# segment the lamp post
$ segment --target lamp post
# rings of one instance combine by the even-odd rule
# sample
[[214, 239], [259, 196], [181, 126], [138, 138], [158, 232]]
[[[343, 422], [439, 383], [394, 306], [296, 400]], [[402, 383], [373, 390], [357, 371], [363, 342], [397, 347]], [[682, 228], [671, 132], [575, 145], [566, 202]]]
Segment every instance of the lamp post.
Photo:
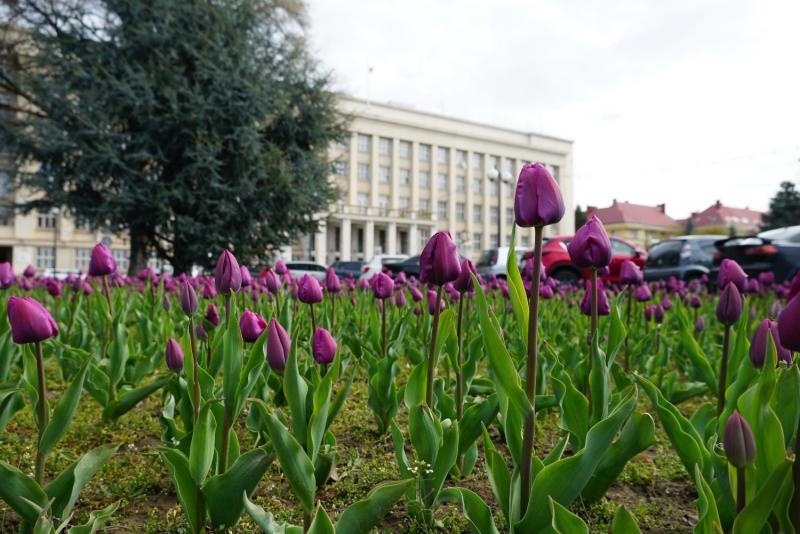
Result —
[[497, 248], [501, 247], [503, 238], [502, 233], [502, 206], [503, 190], [502, 185], [505, 183], [511, 183], [511, 174], [506, 171], [499, 172], [497, 168], [493, 168], [488, 171], [488, 179], [493, 182], [498, 181], [498, 201], [497, 210], [498, 214], [497, 221]]

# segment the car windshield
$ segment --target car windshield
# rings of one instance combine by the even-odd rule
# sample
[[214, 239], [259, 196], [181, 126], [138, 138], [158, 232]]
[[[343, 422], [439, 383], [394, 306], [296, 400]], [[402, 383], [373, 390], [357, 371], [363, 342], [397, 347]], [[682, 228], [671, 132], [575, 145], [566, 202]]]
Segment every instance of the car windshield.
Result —
[[800, 226], [793, 226], [795, 227], [781, 228], [765, 231], [758, 234], [758, 237], [772, 241], [785, 241], [800, 242]]

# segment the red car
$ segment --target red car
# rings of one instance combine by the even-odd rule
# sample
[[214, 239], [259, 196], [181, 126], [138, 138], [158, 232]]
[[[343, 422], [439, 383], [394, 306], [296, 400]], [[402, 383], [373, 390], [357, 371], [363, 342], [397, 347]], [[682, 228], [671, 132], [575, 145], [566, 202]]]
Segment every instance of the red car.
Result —
[[[581, 278], [589, 278], [589, 270], [581, 270], [572, 263], [568, 254], [567, 247], [572, 236], [557, 236], [547, 240], [542, 249], [542, 261], [548, 275], [553, 277], [561, 282], [574, 282]], [[618, 282], [621, 265], [626, 260], [631, 260], [641, 268], [644, 264], [646, 259], [646, 252], [632, 243], [616, 237], [610, 237], [612, 248], [612, 260], [609, 267], [610, 274], [602, 278], [606, 282]]]

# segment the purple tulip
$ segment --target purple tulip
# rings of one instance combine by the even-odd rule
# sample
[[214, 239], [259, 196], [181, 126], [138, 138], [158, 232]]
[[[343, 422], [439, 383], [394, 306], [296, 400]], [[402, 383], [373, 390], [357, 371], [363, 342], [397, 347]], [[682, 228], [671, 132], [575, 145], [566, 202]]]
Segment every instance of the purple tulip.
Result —
[[461, 293], [470, 292], [474, 290], [472, 275], [474, 275], [477, 279], [479, 276], [475, 267], [472, 261], [466, 258], [461, 265], [461, 271], [457, 279], [453, 283], [454, 288]]
[[[428, 307], [430, 315], [434, 315], [436, 303], [437, 298], [436, 291], [431, 290], [427, 292], [428, 302]], [[445, 299], [443, 298], [440, 303], [439, 311], [442, 312], [446, 307]]]
[[661, 306], [664, 310], [668, 310], [672, 308], [672, 304], [670, 300], [666, 295], [662, 300], [661, 302]]
[[166, 362], [169, 369], [177, 373], [181, 371], [183, 367], [184, 355], [181, 345], [173, 338], [171, 336], [168, 340], [165, 352]]
[[195, 290], [188, 281], [185, 281], [180, 284], [180, 298], [181, 308], [187, 316], [191, 316], [200, 308]]
[[57, 324], [48, 311], [37, 301], [29, 297], [18, 297], [12, 296], [8, 298], [7, 309], [8, 320], [11, 327], [13, 341], [18, 344], [33, 343], [40, 342], [58, 335], [59, 331]]
[[705, 326], [705, 321], [704, 316], [700, 316], [696, 319], [695, 324], [695, 332], [699, 334], [700, 333], [704, 330]]
[[[598, 291], [598, 299], [597, 303], [598, 313], [599, 316], [606, 316], [610, 314], [610, 303], [602, 281], [598, 279], [597, 281]], [[579, 306], [582, 314], [589, 316], [591, 315], [591, 291], [592, 293], [591, 283], [587, 283], [582, 299]]]
[[558, 222], [564, 217], [565, 207], [559, 187], [544, 165], [538, 163], [525, 165], [520, 172], [516, 187], [514, 212], [516, 224], [521, 227], [528, 227], [550, 225]]
[[775, 279], [773, 272], [769, 271], [770, 272], [763, 272], [758, 275], [758, 280], [761, 285], [765, 287], [769, 287], [774, 283]]
[[735, 324], [741, 315], [743, 306], [743, 300], [736, 285], [731, 280], [724, 288], [719, 298], [716, 311], [716, 315], [719, 321], [727, 326]]
[[217, 291], [222, 294], [228, 295], [232, 292], [238, 292], [242, 284], [242, 276], [240, 267], [235, 257], [230, 251], [226, 249], [220, 255], [217, 262], [214, 275], [215, 287]]
[[172, 304], [169, 296], [165, 294], [162, 299], [162, 307], [165, 311], [169, 312], [171, 309]]
[[274, 268], [275, 272], [278, 276], [282, 276], [286, 274], [288, 274], [289, 271], [284, 261], [282, 260], [277, 260]]
[[620, 274], [619, 283], [623, 285], [640, 285], [643, 281], [643, 274], [639, 266], [630, 260], [624, 260], [620, 269]]
[[780, 340], [780, 336], [777, 323], [769, 319], [763, 319], [759, 324], [752, 338], [749, 352], [749, 356], [754, 367], [758, 368], [762, 368], [766, 358], [766, 353], [768, 346], [768, 337], [770, 335], [776, 347], [779, 360], [791, 363], [792, 359], [791, 352], [782, 346]]
[[250, 343], [255, 342], [266, 328], [267, 324], [263, 317], [249, 310], [245, 310], [240, 317], [239, 325], [241, 334], [244, 341]]
[[302, 302], [308, 304], [320, 303], [323, 299], [322, 289], [321, 286], [317, 280], [306, 273], [297, 283], [297, 298]]
[[32, 265], [28, 265], [23, 272], [23, 277], [26, 278], [32, 278], [36, 275], [36, 271], [34, 267]]
[[658, 324], [662, 324], [664, 320], [665, 312], [665, 308], [661, 305], [655, 305], [653, 312], [653, 317], [657, 325]]
[[114, 273], [117, 269], [116, 263], [110, 250], [102, 243], [96, 244], [91, 253], [88, 274], [91, 276], [105, 276]]
[[202, 322], [197, 323], [196, 332], [198, 338], [203, 341], [208, 339], [208, 334]]
[[394, 290], [394, 283], [390, 277], [382, 272], [378, 272], [372, 279], [372, 286], [376, 299], [383, 300], [389, 298], [392, 294]]
[[411, 294], [412, 298], [414, 302], [421, 302], [424, 298], [423, 294], [417, 286], [409, 286], [409, 290]]
[[650, 321], [652, 318], [655, 307], [655, 305], [651, 305], [646, 307], [645, 307], [643, 311], [645, 319], [645, 321]]
[[46, 282], [45, 286], [47, 291], [51, 297], [56, 298], [60, 297], [62, 293], [62, 286], [55, 280], [51, 279]]
[[275, 272], [271, 270], [267, 270], [264, 277], [264, 284], [267, 288], [272, 294], [277, 294], [280, 289], [280, 281], [278, 277]]
[[334, 294], [339, 293], [342, 289], [342, 285], [340, 280], [338, 276], [335, 272], [333, 268], [329, 267], [326, 273], [325, 284], [325, 288], [328, 293]]
[[396, 275], [395, 280], [394, 280], [396, 285], [404, 285], [406, 282], [406, 276], [404, 272], [401, 272]]
[[253, 282], [252, 277], [249, 270], [246, 266], [242, 265], [240, 268], [241, 278], [241, 287], [246, 288], [251, 286]]
[[602, 222], [593, 214], [588, 221], [579, 229], [569, 243], [567, 248], [572, 262], [580, 268], [595, 268], [599, 269], [609, 265], [612, 257], [611, 244]]
[[405, 307], [407, 304], [407, 300], [405, 295], [405, 291], [401, 288], [395, 293], [394, 302], [397, 307]]
[[794, 277], [789, 289], [789, 292], [787, 296], [789, 300], [793, 299], [796, 295], [800, 294], [800, 270]]
[[205, 320], [211, 327], [215, 327], [219, 325], [220, 321], [220, 317], [216, 305], [211, 302], [207, 307], [205, 315]]
[[724, 289], [729, 282], [734, 283], [739, 291], [741, 293], [745, 292], [747, 276], [738, 263], [734, 260], [726, 258], [721, 262], [717, 279], [717, 286]]
[[795, 352], [800, 352], [800, 294], [791, 299], [781, 312], [778, 318], [778, 330], [781, 343], [786, 349]]
[[457, 279], [461, 271], [457, 249], [449, 232], [440, 231], [434, 234], [425, 245], [420, 257], [420, 282], [441, 286]]
[[756, 456], [756, 444], [751, 430], [748, 424], [738, 411], [734, 410], [725, 425], [723, 443], [725, 453], [730, 463], [736, 467], [741, 468], [753, 462]]
[[652, 299], [652, 295], [649, 287], [646, 283], [636, 288], [635, 299], [639, 302], [646, 302]]
[[9, 288], [13, 284], [14, 280], [13, 268], [9, 262], [2, 262], [0, 265], [0, 288], [5, 289]]
[[270, 366], [275, 372], [282, 372], [285, 366], [291, 347], [291, 341], [286, 331], [276, 319], [272, 318], [270, 321], [267, 342], [267, 359]]
[[203, 282], [202, 298], [211, 299], [215, 297], [217, 293], [215, 287], [210, 283]]
[[330, 364], [334, 359], [337, 348], [336, 341], [326, 329], [319, 327], [314, 332], [312, 344], [312, 351], [315, 361], [320, 364]]
[[701, 307], [702, 303], [702, 302], [699, 296], [695, 295], [693, 295], [689, 300], [689, 304], [692, 308], [696, 309]]

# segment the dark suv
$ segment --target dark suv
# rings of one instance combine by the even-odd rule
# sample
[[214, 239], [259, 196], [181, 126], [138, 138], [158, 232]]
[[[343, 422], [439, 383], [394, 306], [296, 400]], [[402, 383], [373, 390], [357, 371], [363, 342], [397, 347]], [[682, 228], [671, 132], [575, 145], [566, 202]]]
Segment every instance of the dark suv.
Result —
[[689, 235], [662, 240], [651, 247], [648, 251], [648, 256], [644, 268], [645, 281], [664, 279], [673, 276], [680, 280], [685, 280], [689, 281], [711, 272], [716, 251], [715, 243], [726, 236], [716, 235]]
[[717, 252], [714, 262], [713, 280], [722, 260], [728, 258], [737, 261], [749, 276], [755, 277], [764, 272], [773, 272], [776, 283], [793, 278], [796, 273], [800, 271], [800, 225], [789, 227], [785, 227], [762, 232], [755, 236], [735, 237], [722, 240], [716, 243]]

